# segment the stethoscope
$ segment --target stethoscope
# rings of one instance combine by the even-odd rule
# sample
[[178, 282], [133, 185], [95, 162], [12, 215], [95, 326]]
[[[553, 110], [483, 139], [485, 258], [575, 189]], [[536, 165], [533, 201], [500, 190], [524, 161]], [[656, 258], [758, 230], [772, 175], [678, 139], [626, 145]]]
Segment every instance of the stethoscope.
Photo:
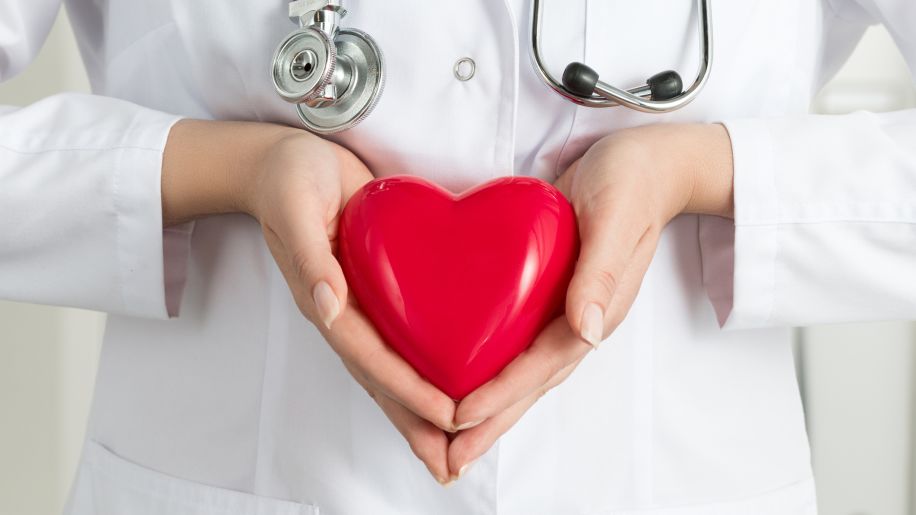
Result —
[[[272, 78], [276, 90], [283, 99], [296, 105], [300, 119], [309, 130], [321, 134], [332, 134], [352, 128], [366, 118], [377, 104], [383, 92], [385, 80], [385, 64], [381, 49], [367, 33], [351, 28], [341, 28], [340, 23], [347, 12], [342, 6], [342, 0], [294, 0], [289, 3], [289, 17], [300, 26], [280, 44], [275, 53], [272, 65]], [[694, 83], [685, 91], [680, 75], [674, 71], [664, 71], [650, 77], [644, 85], [626, 90], [620, 89], [600, 80], [598, 73], [587, 65], [577, 62], [569, 63], [559, 81], [546, 68], [541, 50], [543, 15], [542, 0], [533, 0], [531, 31], [531, 56], [534, 69], [543, 82], [559, 94], [577, 104], [590, 107], [624, 106], [641, 112], [662, 113], [679, 109], [693, 101], [708, 81], [711, 69], [713, 52], [710, 0], [696, 0], [702, 60]]]

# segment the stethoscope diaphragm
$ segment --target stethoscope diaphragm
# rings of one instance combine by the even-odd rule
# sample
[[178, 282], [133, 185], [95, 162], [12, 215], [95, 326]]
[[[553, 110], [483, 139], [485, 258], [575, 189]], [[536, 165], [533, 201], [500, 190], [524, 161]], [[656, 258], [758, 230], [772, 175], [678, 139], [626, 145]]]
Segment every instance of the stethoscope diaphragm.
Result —
[[299, 21], [300, 28], [289, 35], [278, 47], [274, 55], [271, 74], [275, 90], [285, 101], [296, 104], [300, 119], [307, 128], [316, 133], [329, 134], [349, 129], [364, 120], [379, 101], [384, 87], [385, 69], [382, 52], [376, 42], [367, 33], [354, 29], [340, 29], [337, 23], [347, 12], [339, 6], [339, 1], [309, 1], [298, 0], [290, 3], [290, 16]]

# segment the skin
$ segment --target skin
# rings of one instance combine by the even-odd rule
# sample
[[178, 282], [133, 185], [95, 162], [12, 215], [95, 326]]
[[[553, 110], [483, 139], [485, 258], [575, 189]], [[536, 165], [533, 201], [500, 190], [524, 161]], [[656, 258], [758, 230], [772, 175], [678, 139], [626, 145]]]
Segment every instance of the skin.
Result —
[[266, 242], [302, 314], [316, 325], [349, 371], [389, 418], [436, 480], [446, 486], [457, 479], [546, 392], [563, 382], [583, 359], [622, 322], [634, 300], [664, 227], [679, 213], [693, 213], [733, 217], [733, 167], [730, 141], [724, 126], [712, 124], [654, 125], [621, 130], [598, 141], [555, 182], [576, 209], [583, 248], [567, 294], [566, 315], [552, 321], [526, 350], [495, 378], [457, 403], [419, 376], [398, 354], [389, 349], [349, 296], [343, 273], [335, 257], [337, 218], [350, 196], [373, 177], [357, 156], [340, 146], [297, 129], [261, 123], [183, 120], [173, 127], [164, 152], [162, 176], [163, 218], [166, 226], [221, 213], [247, 213], [260, 222]]

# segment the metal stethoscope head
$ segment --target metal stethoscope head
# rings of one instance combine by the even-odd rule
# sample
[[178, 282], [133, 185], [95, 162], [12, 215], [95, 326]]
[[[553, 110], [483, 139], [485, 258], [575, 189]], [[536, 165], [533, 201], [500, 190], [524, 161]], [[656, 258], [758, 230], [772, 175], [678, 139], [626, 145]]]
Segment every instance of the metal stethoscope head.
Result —
[[541, 52], [541, 36], [543, 19], [542, 0], [532, 0], [531, 56], [535, 70], [541, 79], [557, 93], [577, 104], [590, 107], [608, 107], [623, 106], [643, 112], [656, 113], [669, 112], [683, 107], [695, 99], [710, 77], [713, 54], [712, 22], [709, 0], [696, 0], [700, 38], [700, 50], [702, 58], [697, 78], [688, 90], [684, 91], [680, 75], [674, 71], [663, 71], [649, 78], [645, 85], [627, 90], [623, 90], [601, 81], [597, 72], [583, 63], [576, 62], [568, 64], [560, 82], [547, 70]]
[[294, 0], [289, 3], [289, 17], [301, 27], [289, 35], [276, 49], [271, 69], [271, 74], [276, 91], [284, 100], [296, 104], [300, 119], [311, 131], [322, 134], [336, 133], [355, 126], [368, 116], [380, 99], [384, 86], [385, 75], [383, 55], [379, 47], [368, 34], [352, 28], [340, 29], [340, 21], [347, 13], [339, 0]]

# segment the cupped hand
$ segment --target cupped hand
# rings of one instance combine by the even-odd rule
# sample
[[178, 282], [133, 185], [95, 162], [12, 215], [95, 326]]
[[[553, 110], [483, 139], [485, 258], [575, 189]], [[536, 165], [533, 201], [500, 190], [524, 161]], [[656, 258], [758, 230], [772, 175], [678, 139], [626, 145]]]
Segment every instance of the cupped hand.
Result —
[[248, 211], [259, 220], [267, 243], [302, 314], [317, 326], [354, 378], [362, 385], [404, 437], [417, 457], [423, 461], [436, 479], [443, 483], [448, 481], [449, 473], [446, 461], [448, 442], [446, 431], [452, 430], [455, 405], [450, 398], [421, 377], [396, 353], [386, 346], [372, 325], [349, 296], [344, 275], [335, 255], [338, 218], [348, 199], [363, 185], [372, 179], [371, 173], [357, 157], [342, 147], [307, 133], [303, 132], [280, 139], [263, 158], [248, 203]]
[[662, 229], [678, 214], [686, 212], [732, 216], [732, 162], [730, 142], [722, 125], [656, 125], [623, 130], [598, 141], [554, 183], [570, 200], [578, 219], [581, 247], [574, 275], [567, 291], [565, 316], [553, 320], [533, 343], [496, 377], [464, 398], [457, 407], [455, 423], [461, 430], [449, 446], [448, 462], [453, 478], [460, 476], [467, 466], [488, 450], [542, 395], [565, 380], [591, 349], [597, 348], [623, 320], [635, 299], [655, 251]]

